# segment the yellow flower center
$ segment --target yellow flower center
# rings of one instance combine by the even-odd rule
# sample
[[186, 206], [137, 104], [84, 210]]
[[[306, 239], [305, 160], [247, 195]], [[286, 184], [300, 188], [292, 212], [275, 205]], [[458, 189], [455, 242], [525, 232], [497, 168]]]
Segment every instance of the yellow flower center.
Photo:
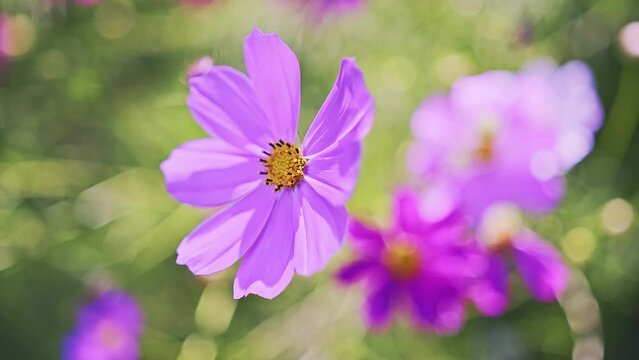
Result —
[[416, 247], [412, 244], [405, 242], [392, 242], [387, 245], [382, 254], [381, 261], [391, 274], [396, 278], [400, 280], [410, 279], [419, 273], [421, 260], [420, 256]]
[[292, 188], [304, 179], [304, 168], [308, 161], [303, 156], [298, 146], [291, 144], [280, 139], [278, 142], [270, 143], [271, 151], [262, 151], [268, 157], [265, 159], [260, 159], [266, 170], [260, 173], [265, 175], [265, 184], [275, 187], [274, 192], [280, 191], [284, 187]]
[[485, 134], [482, 138], [480, 143], [474, 153], [475, 158], [482, 162], [488, 162], [493, 158], [494, 154], [494, 137], [489, 134]]

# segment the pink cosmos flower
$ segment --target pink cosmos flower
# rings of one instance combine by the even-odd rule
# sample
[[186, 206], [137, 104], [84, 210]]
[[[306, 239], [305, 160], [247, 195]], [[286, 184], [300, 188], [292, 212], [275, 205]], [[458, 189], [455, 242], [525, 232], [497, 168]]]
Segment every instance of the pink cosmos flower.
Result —
[[135, 301], [123, 292], [111, 291], [102, 294], [99, 298], [83, 307], [79, 312], [77, 326], [64, 342], [62, 360], [135, 360], [139, 358], [139, 352], [138, 343], [143, 325], [141, 310]]
[[416, 140], [407, 154], [410, 169], [428, 184], [429, 192], [424, 197], [424, 208], [432, 217], [442, 216], [459, 204], [465, 212], [478, 219], [485, 208], [498, 201], [514, 202], [528, 212], [539, 213], [552, 209], [563, 196], [563, 175], [589, 152], [593, 145], [593, 133], [601, 126], [603, 114], [591, 72], [585, 64], [574, 61], [558, 68], [541, 61], [517, 74], [504, 71], [494, 71], [460, 79], [453, 86], [449, 94], [432, 96], [423, 103], [412, 118], [412, 130]]
[[460, 216], [452, 215], [445, 219], [435, 222], [425, 221], [419, 212], [417, 198], [411, 191], [401, 190], [395, 195], [394, 220], [391, 227], [387, 229], [377, 229], [369, 227], [355, 220], [351, 221], [349, 228], [351, 243], [357, 255], [356, 259], [342, 268], [338, 274], [338, 282], [348, 285], [358, 282], [364, 282], [366, 289], [365, 317], [369, 325], [375, 329], [381, 329], [391, 324], [393, 311], [406, 309], [414, 325], [420, 328], [447, 334], [454, 333], [460, 329], [464, 320], [464, 302], [467, 286], [477, 270], [476, 256], [470, 249], [465, 239], [466, 235]]
[[560, 254], [551, 244], [542, 239], [532, 231], [524, 227], [522, 217], [516, 205], [505, 203], [493, 205], [487, 209], [481, 223], [478, 237], [479, 241], [476, 251], [486, 259], [485, 267], [476, 274], [478, 279], [469, 290], [469, 296], [481, 312], [490, 316], [499, 315], [505, 311], [508, 305], [509, 291], [508, 281], [509, 269], [514, 266], [518, 271], [524, 284], [529, 290], [535, 299], [546, 302], [556, 301], [566, 288], [569, 280], [569, 271]]
[[205, 221], [188, 235], [179, 246], [177, 262], [187, 266], [195, 275], [205, 275], [224, 270], [242, 258], [234, 284], [234, 297], [239, 298], [251, 293], [267, 298], [274, 298], [289, 284], [295, 272], [308, 276], [324, 268], [331, 257], [338, 251], [344, 235], [347, 215], [344, 205], [353, 191], [359, 170], [361, 142], [373, 124], [373, 100], [366, 88], [362, 74], [353, 59], [344, 59], [334, 86], [301, 143], [296, 140], [300, 101], [300, 72], [297, 57], [276, 34], [264, 34], [256, 28], [247, 38], [244, 45], [244, 55], [248, 76], [228, 66], [213, 66], [204, 74], [190, 78], [188, 105], [196, 121], [212, 137], [185, 143], [176, 149], [161, 166], [169, 193], [180, 202], [199, 207], [228, 206]]

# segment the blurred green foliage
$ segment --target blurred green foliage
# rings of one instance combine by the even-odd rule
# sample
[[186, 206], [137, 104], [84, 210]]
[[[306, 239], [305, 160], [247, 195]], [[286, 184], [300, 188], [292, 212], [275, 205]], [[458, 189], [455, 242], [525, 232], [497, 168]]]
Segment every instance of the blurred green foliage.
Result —
[[[568, 359], [574, 353], [597, 354], [602, 337], [608, 359], [639, 359], [639, 245], [633, 216], [639, 204], [639, 137], [636, 127], [639, 116], [639, 63], [623, 56], [616, 38], [621, 26], [639, 17], [637, 0], [373, 0], [360, 12], [333, 17], [318, 25], [277, 0], [220, 0], [205, 8], [185, 8], [170, 0], [105, 0], [94, 8], [69, 5], [47, 6], [44, 0], [0, 0], [1, 12], [20, 17], [33, 31], [33, 44], [0, 72], [0, 355], [2, 359], [58, 359], [62, 339], [74, 325], [76, 309], [96, 287], [110, 285], [126, 289], [142, 303], [147, 321], [142, 346], [144, 359], [228, 359]], [[339, 288], [331, 282], [331, 271], [348, 256], [348, 249], [332, 261], [330, 269], [310, 278], [296, 277], [290, 287], [273, 302], [254, 297], [235, 302], [231, 300], [232, 270], [206, 278], [197, 278], [175, 263], [175, 248], [183, 236], [209, 212], [177, 205], [165, 192], [158, 164], [181, 142], [206, 136], [191, 118], [184, 102], [187, 94], [185, 72], [191, 62], [207, 54], [217, 62], [243, 69], [242, 41], [254, 26], [280, 34], [299, 56], [302, 72], [301, 138], [332, 85], [342, 56], [356, 56], [376, 101], [376, 125], [367, 140], [359, 185], [348, 209], [359, 217], [382, 222], [387, 218], [390, 193], [396, 183], [406, 180], [403, 153], [410, 136], [408, 120], [424, 96], [447, 89], [457, 76], [499, 68], [515, 70], [541, 55], [562, 62], [578, 57], [592, 65], [608, 116], [594, 153], [570, 174], [567, 198], [555, 214], [530, 220], [541, 234], [558, 245], [590, 284], [595, 303], [585, 282], [572, 303], [542, 304], [529, 301], [523, 289], [515, 288], [512, 309], [501, 319], [480, 318], [473, 312], [460, 335], [444, 338], [416, 332], [401, 324], [385, 334], [368, 333], [358, 315], [358, 292]], [[609, 203], [616, 196], [626, 200]]]

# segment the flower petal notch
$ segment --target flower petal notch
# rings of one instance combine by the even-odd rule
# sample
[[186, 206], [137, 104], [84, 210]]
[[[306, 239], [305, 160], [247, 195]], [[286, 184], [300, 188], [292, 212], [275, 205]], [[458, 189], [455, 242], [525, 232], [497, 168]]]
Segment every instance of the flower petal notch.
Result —
[[205, 68], [189, 75], [190, 92], [187, 103], [195, 120], [211, 138], [189, 142], [177, 148], [161, 166], [168, 192], [178, 201], [193, 206], [206, 207], [225, 206], [187, 235], [178, 248], [178, 264], [186, 265], [195, 275], [206, 275], [225, 270], [236, 262], [241, 261], [234, 285], [234, 298], [240, 298], [252, 293], [270, 299], [283, 291], [296, 273], [309, 276], [325, 268], [331, 258], [339, 250], [346, 231], [347, 214], [344, 207], [354, 188], [359, 171], [362, 141], [371, 128], [373, 120], [373, 100], [366, 87], [363, 76], [354, 59], [347, 58], [342, 61], [337, 80], [302, 143], [296, 141], [300, 104], [300, 74], [299, 63], [293, 51], [275, 34], [265, 34], [256, 28], [245, 40], [244, 53], [248, 76], [232, 68], [205, 62]]

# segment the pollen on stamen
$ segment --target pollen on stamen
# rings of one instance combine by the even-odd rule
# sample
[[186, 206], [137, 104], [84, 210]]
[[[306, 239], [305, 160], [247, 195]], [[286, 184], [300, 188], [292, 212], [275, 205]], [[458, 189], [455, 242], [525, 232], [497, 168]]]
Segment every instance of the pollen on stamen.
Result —
[[278, 193], [283, 187], [293, 188], [304, 178], [304, 169], [308, 159], [303, 158], [301, 151], [297, 146], [284, 141], [280, 139], [279, 141], [267, 144], [272, 148], [271, 152], [263, 151], [267, 158], [259, 160], [267, 170], [259, 173], [265, 175], [265, 179], [264, 184], [270, 186], [274, 186], [274, 191]]

